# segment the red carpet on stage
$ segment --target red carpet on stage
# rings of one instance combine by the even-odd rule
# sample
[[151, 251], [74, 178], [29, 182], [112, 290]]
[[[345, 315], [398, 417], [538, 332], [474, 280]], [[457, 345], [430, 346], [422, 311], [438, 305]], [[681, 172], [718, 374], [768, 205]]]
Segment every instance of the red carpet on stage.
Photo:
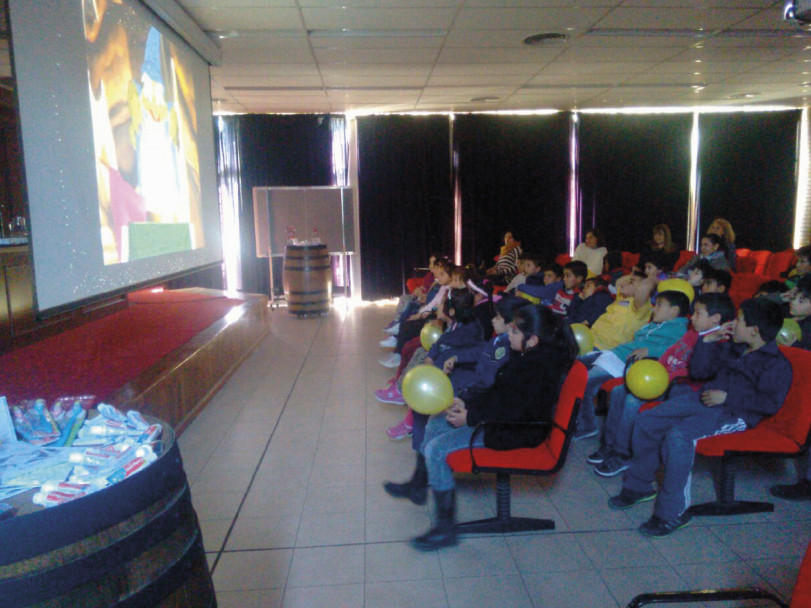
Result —
[[141, 291], [129, 295], [127, 309], [0, 356], [0, 394], [7, 397], [10, 405], [24, 399], [43, 398], [49, 403], [60, 396], [92, 394], [100, 401], [133, 379], [228, 313], [230, 309], [244, 302], [240, 300], [198, 293]]

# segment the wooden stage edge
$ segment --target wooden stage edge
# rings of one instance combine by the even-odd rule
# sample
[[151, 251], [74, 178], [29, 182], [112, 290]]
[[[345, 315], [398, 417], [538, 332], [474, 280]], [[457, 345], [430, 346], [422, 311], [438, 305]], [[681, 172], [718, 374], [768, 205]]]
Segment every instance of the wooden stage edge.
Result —
[[[162, 359], [139, 376], [105, 398], [105, 401], [124, 409], [133, 409], [158, 418], [171, 425], [179, 436], [184, 430], [269, 332], [268, 313], [268, 298], [264, 295], [241, 293], [237, 296], [245, 302], [233, 308], [223, 317]], [[234, 296], [217, 290], [193, 288], [183, 291]]]

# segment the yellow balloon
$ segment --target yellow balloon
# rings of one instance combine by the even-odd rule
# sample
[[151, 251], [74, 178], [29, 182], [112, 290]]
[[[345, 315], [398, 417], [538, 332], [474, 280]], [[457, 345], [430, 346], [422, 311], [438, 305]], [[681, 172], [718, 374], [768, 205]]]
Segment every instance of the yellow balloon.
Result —
[[657, 292], [672, 291], [677, 291], [683, 293], [687, 296], [691, 304], [695, 296], [695, 291], [692, 285], [687, 280], [676, 278], [663, 280], [657, 284]]
[[791, 345], [802, 339], [802, 332], [798, 323], [794, 320], [790, 318], [785, 318], [783, 324], [777, 336], [776, 340], [779, 345]]
[[635, 362], [628, 368], [625, 380], [629, 391], [639, 398], [645, 400], [650, 400], [655, 399], [662, 395], [667, 389], [669, 382], [669, 377], [665, 368], [660, 362], [650, 359], [644, 359]]
[[428, 415], [433, 415], [443, 411], [451, 405], [454, 397], [451, 382], [442, 370], [432, 365], [420, 365], [411, 369], [403, 378], [402, 391], [404, 399], [409, 406], [416, 412]]
[[570, 326], [581, 355], [586, 354], [592, 351], [594, 347], [594, 337], [589, 327], [580, 323], [575, 323]]
[[422, 346], [426, 351], [430, 350], [431, 346], [435, 343], [442, 334], [442, 330], [438, 327], [430, 322], [425, 324], [420, 333], [420, 341]]

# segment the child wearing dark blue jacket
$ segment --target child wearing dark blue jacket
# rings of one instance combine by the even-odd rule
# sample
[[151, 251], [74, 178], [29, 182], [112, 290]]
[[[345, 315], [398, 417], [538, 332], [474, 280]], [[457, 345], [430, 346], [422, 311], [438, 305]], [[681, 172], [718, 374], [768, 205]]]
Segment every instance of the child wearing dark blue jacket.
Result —
[[595, 277], [596, 278], [587, 279], [581, 292], [572, 300], [566, 320], [569, 324], [576, 323], [580, 323], [590, 327], [605, 311], [606, 309], [614, 300], [609, 291], [607, 282], [603, 278]]
[[[510, 359], [511, 349], [509, 345], [508, 329], [514, 318], [514, 313], [531, 303], [519, 298], [504, 298], [496, 303], [496, 315], [492, 321], [498, 336], [478, 346], [460, 349], [446, 359], [442, 365], [443, 369], [450, 377], [455, 396], [466, 396], [473, 392], [488, 388], [494, 384], [497, 373]], [[427, 475], [424, 458], [419, 451], [423, 441], [425, 428], [429, 416], [409, 411], [413, 421], [412, 447], [417, 453], [417, 467], [410, 480], [403, 483], [385, 482], [384, 487], [385, 491], [394, 497], [406, 497], [416, 504], [421, 505], [427, 501]], [[475, 369], [471, 370], [467, 369], [467, 361], [476, 361]]]
[[[665, 536], [689, 523], [690, 483], [696, 441], [704, 437], [742, 431], [752, 427], [765, 417], [775, 414], [783, 404], [792, 380], [791, 365], [778, 348], [775, 339], [782, 325], [783, 317], [780, 305], [763, 297], [742, 302], [736, 321], [723, 325], [721, 330], [707, 334], [697, 342], [689, 363], [689, 375], [696, 380], [708, 379], [699, 391], [684, 392], [639, 415], [635, 424], [632, 437], [633, 456], [620, 494], [609, 499], [609, 507], [616, 509], [624, 509], [656, 498], [653, 516], [639, 527], [640, 533], [647, 536]], [[657, 470], [661, 465], [665, 471], [657, 494], [653, 486]], [[733, 337], [731, 342], [720, 341], [727, 336]]]

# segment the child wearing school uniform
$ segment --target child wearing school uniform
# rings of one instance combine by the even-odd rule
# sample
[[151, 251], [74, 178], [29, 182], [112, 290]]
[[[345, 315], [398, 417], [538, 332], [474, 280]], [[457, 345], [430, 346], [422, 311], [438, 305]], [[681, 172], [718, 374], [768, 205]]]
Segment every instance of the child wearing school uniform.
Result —
[[603, 314], [609, 305], [613, 303], [614, 299], [609, 292], [607, 282], [600, 277], [595, 277], [586, 280], [582, 290], [572, 301], [566, 320], [569, 324], [578, 323], [590, 326]]
[[541, 271], [541, 262], [538, 255], [524, 252], [519, 256], [518, 265], [520, 272], [514, 276], [512, 280], [507, 285], [504, 291], [510, 294], [514, 293], [516, 289], [527, 281], [528, 277], [536, 274]]
[[[503, 298], [495, 304], [496, 314], [493, 320], [493, 326], [497, 336], [481, 345], [458, 349], [450, 356], [445, 359], [441, 366], [450, 377], [455, 396], [465, 396], [474, 392], [484, 390], [493, 385], [498, 370], [509, 361], [511, 354], [508, 332], [509, 324], [514, 320], [514, 313], [531, 303], [519, 298], [511, 299]], [[417, 454], [417, 465], [411, 479], [403, 483], [385, 482], [384, 487], [385, 491], [395, 497], [406, 497], [416, 504], [421, 505], [427, 501], [426, 471], [424, 458], [419, 451], [423, 441], [425, 426], [428, 416], [417, 414], [409, 409], [409, 426], [413, 427], [412, 447]], [[467, 363], [475, 361], [475, 368], [471, 374], [467, 367]]]
[[[627, 469], [631, 454], [631, 436], [634, 422], [644, 401], [631, 394], [623, 384], [614, 388], [609, 395], [609, 404], [601, 438], [601, 445], [599, 449], [588, 456], [587, 461], [595, 466], [594, 470], [596, 474], [606, 477], [614, 476]], [[736, 312], [732, 301], [726, 294], [710, 293], [702, 293], [695, 300], [691, 317], [692, 327], [658, 359], [665, 368], [671, 382], [678, 377], [687, 380], [689, 358], [697, 341], [705, 335], [719, 330], [723, 324], [734, 320]], [[702, 383], [694, 381], [672, 383], [667, 398], [674, 398], [683, 391], [697, 391]]]
[[544, 267], [543, 272], [528, 276], [526, 282], [516, 289], [516, 295], [524, 294], [534, 299], [530, 301], [548, 306], [552, 303], [558, 291], [564, 287], [563, 282], [563, 267], [556, 263]]
[[[797, 283], [790, 301], [790, 316], [799, 324], [802, 334], [801, 339], [790, 345], [811, 351], [811, 275], [804, 275]], [[811, 461], [809, 461], [806, 471], [802, 479], [795, 484], [787, 485], [775, 485], [770, 488], [771, 494], [782, 499], [797, 501], [806, 501], [811, 500]]]
[[[708, 379], [699, 391], [683, 393], [637, 416], [632, 435], [633, 456], [625, 476], [621, 492], [607, 501], [611, 508], [624, 509], [655, 499], [653, 516], [639, 527], [640, 534], [656, 537], [665, 536], [689, 524], [690, 484], [696, 441], [700, 438], [746, 430], [779, 410], [787, 395], [792, 379], [792, 366], [778, 348], [775, 339], [782, 325], [783, 318], [779, 304], [764, 298], [744, 300], [734, 322], [724, 325], [721, 330], [706, 335], [697, 342], [689, 362], [689, 375], [696, 380]], [[658, 492], [654, 487], [657, 471], [662, 466], [664, 473]], [[722, 341], [731, 335], [732, 341]]]
[[543, 442], [549, 431], [548, 425], [524, 426], [507, 425], [503, 428], [487, 428], [477, 433], [477, 424], [484, 420], [496, 422], [525, 421], [548, 422], [552, 420], [563, 380], [575, 360], [576, 346], [571, 332], [560, 317], [543, 306], [525, 306], [516, 311], [508, 333], [512, 355], [508, 364], [500, 368], [493, 386], [462, 399], [456, 398], [446, 411], [431, 418], [420, 450], [425, 471], [421, 481], [420, 492], [426, 492], [429, 484], [434, 497], [435, 512], [432, 529], [412, 540], [412, 545], [419, 550], [427, 551], [457, 544], [455, 516], [456, 509], [454, 477], [446, 459], [449, 453], [474, 447], [487, 447], [493, 449], [510, 449], [536, 446]]
[[634, 334], [634, 339], [603, 353], [590, 353], [579, 358], [589, 367], [588, 379], [577, 421], [577, 430], [571, 440], [577, 441], [598, 435], [599, 430], [594, 409], [594, 400], [600, 387], [605, 381], [622, 375], [624, 366], [630, 358], [634, 360], [649, 357], [659, 357], [683, 336], [687, 329], [688, 322], [686, 317], [689, 311], [689, 301], [685, 293], [674, 291], [664, 291], [659, 294], [652, 313], [651, 321]]
[[562, 289], [558, 290], [553, 301], [549, 306], [550, 310], [554, 313], [560, 316], [566, 316], [569, 308], [573, 299], [579, 292], [583, 283], [586, 279], [588, 274], [588, 268], [584, 262], [576, 261], [568, 262], [564, 267], [563, 280], [564, 285]]

